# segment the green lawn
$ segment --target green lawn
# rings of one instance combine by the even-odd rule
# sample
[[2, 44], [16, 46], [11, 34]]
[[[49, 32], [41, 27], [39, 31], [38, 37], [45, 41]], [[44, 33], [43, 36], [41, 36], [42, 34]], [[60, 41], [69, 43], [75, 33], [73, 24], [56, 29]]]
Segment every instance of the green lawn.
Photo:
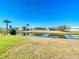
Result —
[[45, 38], [37, 37], [23, 36], [12, 36], [10, 35], [6, 36], [0, 35], [0, 59], [79, 59], [79, 40], [73, 40], [61, 38]]
[[24, 40], [21, 38], [20, 38], [17, 36], [5, 35], [7, 36], [0, 35], [0, 55], [6, 52], [7, 50], [8, 52], [8, 49], [12, 48], [18, 45], [20, 45], [20, 44], [25, 42], [25, 40]]

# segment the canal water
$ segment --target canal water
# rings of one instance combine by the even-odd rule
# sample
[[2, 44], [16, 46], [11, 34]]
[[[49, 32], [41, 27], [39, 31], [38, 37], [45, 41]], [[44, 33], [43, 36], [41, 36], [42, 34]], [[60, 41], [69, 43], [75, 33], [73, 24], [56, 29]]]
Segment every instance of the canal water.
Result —
[[79, 40], [79, 37], [71, 35], [63, 35], [63, 37], [61, 36], [51, 36], [48, 34], [37, 34], [29, 33], [25, 33], [23, 34], [21, 33], [16, 35], [23, 36], [34, 36], [38, 37], [51, 38], [64, 38], [68, 39]]
[[22, 34], [21, 33], [16, 35], [23, 36], [35, 36], [40, 37], [51, 38], [61, 38], [61, 36], [49, 36], [49, 34], [36, 34], [30, 33], [24, 34], [26, 33]]
[[64, 35], [64, 38], [68, 39], [79, 40], [79, 37], [78, 36], [68, 35]]

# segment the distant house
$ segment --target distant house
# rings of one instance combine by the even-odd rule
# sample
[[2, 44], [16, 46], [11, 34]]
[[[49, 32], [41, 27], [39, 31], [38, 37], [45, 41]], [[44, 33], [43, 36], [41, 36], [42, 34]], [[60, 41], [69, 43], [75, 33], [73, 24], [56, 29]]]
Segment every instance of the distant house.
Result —
[[42, 27], [36, 27], [32, 29], [41, 30], [46, 30], [45, 26], [44, 28]]
[[72, 27], [71, 26], [70, 31], [79, 31], [79, 27]]

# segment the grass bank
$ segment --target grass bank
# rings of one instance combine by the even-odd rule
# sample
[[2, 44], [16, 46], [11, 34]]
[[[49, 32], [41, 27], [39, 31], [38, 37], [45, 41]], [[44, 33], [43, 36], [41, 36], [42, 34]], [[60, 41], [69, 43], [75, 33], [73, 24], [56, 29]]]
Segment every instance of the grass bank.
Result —
[[8, 35], [4, 36], [5, 35], [0, 35], [0, 55], [4, 53], [10, 49], [23, 43], [27, 41], [25, 40], [21, 37]]
[[1, 59], [78, 59], [79, 57], [79, 40], [73, 40], [61, 38], [45, 38], [37, 37], [23, 36], [4, 36], [0, 35], [0, 54], [3, 54], [1, 55], [5, 57], [0, 58]]

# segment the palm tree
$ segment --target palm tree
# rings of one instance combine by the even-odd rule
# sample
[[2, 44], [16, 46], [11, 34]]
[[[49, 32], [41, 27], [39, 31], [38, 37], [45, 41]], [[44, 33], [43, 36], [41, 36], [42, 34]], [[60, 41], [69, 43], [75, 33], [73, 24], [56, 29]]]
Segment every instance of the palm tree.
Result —
[[8, 35], [8, 24], [12, 22], [8, 20], [6, 20], [2, 21], [6, 24], [6, 32]]
[[30, 29], [30, 25], [28, 24], [26, 24], [26, 28], [28, 32]]
[[26, 26], [29, 26], [29, 24], [26, 24]]

